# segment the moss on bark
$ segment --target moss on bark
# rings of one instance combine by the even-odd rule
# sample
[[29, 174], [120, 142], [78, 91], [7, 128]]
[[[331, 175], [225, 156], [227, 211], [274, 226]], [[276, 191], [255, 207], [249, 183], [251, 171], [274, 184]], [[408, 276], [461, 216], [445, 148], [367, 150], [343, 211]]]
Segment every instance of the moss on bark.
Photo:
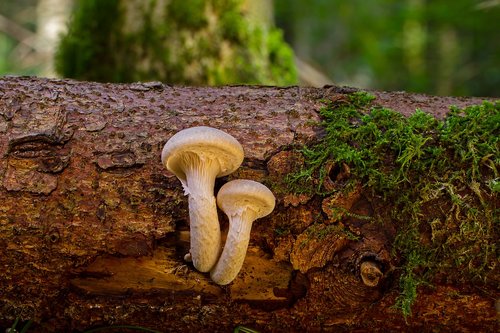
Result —
[[[417, 287], [422, 284], [430, 284], [436, 279], [443, 279], [447, 282], [487, 283], [495, 280], [499, 255], [498, 242], [500, 232], [498, 222], [499, 210], [500, 103], [487, 102], [462, 109], [453, 106], [445, 119], [440, 120], [418, 109], [410, 118], [384, 107], [377, 107], [373, 102], [375, 97], [364, 92], [357, 92], [339, 99], [325, 101], [325, 106], [320, 112], [325, 135], [319, 142], [299, 149], [305, 159], [304, 168], [287, 176], [291, 191], [324, 197], [336, 193], [347, 193], [361, 183], [369, 201], [378, 208], [370, 220], [381, 227], [388, 223], [398, 230], [393, 240], [393, 255], [399, 263], [401, 293], [396, 304], [405, 316], [411, 315], [411, 307], [417, 296]], [[347, 177], [334, 176], [343, 171], [332, 169], [331, 165], [348, 167]], [[325, 187], [325, 179], [333, 177], [333, 186]], [[328, 207], [344, 214], [350, 214], [341, 207]], [[453, 274], [442, 275], [451, 269]]]

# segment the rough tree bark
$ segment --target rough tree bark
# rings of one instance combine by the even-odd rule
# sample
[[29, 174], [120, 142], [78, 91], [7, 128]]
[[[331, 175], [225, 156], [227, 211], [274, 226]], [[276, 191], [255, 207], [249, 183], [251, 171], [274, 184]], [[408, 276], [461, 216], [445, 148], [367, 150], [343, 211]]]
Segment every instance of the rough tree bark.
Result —
[[[121, 85], [45, 79], [8, 77], [0, 81], [0, 327], [10, 326], [16, 317], [34, 321], [37, 332], [82, 330], [103, 325], [138, 325], [161, 331], [230, 331], [240, 324], [260, 331], [426, 330], [445, 328], [449, 331], [490, 330], [497, 328], [495, 297], [453, 285], [441, 285], [421, 290], [413, 314], [407, 321], [392, 306], [398, 293], [397, 283], [387, 268], [391, 266], [390, 243], [382, 231], [369, 227], [360, 241], [349, 241], [332, 236], [310, 241], [305, 248], [295, 246], [317, 214], [321, 214], [321, 200], [287, 194], [277, 194], [277, 206], [273, 214], [255, 223], [250, 247], [242, 272], [230, 286], [220, 287], [211, 282], [208, 275], [199, 273], [181, 259], [189, 247], [187, 200], [177, 179], [160, 164], [160, 150], [168, 138], [181, 129], [199, 125], [208, 125], [229, 132], [242, 143], [246, 156], [243, 165], [236, 173], [217, 182], [217, 188], [229, 179], [248, 178], [264, 182], [281, 177], [293, 161], [287, 147], [312, 141], [322, 134], [315, 124], [322, 99], [338, 97], [350, 90], [336, 87], [314, 88], [233, 87], [205, 88], [172, 87], [158, 83]], [[479, 103], [480, 99], [436, 97], [412, 94], [374, 92], [378, 103], [408, 115], [419, 107], [442, 118], [451, 104], [465, 106]], [[277, 237], [274, 228], [283, 219], [294, 227], [287, 237]], [[220, 214], [222, 228], [227, 230], [227, 219]]]

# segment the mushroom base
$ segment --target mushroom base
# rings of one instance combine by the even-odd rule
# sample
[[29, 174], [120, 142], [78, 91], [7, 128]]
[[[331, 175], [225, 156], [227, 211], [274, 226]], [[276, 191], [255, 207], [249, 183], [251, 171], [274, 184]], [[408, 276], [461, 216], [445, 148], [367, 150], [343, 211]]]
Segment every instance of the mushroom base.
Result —
[[230, 216], [230, 225], [226, 242], [222, 253], [215, 267], [211, 272], [211, 277], [213, 281], [220, 285], [227, 285], [237, 276], [243, 265], [245, 258], [250, 238], [250, 234], [253, 220], [255, 215], [252, 211], [248, 209], [241, 213]]

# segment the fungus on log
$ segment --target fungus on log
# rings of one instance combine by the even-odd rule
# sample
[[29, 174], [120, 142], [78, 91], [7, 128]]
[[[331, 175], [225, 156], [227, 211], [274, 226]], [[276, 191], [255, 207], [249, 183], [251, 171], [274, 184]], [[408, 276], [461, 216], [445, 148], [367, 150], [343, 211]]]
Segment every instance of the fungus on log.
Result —
[[266, 186], [254, 181], [243, 179], [238, 179], [227, 183], [221, 187], [217, 195], [217, 205], [227, 216], [229, 220], [229, 228], [226, 241], [222, 253], [215, 266], [211, 271], [210, 275], [213, 281], [220, 285], [226, 285], [233, 281], [242, 267], [250, 239], [251, 228], [254, 221], [270, 214], [275, 206], [275, 198], [273, 194]]
[[[286, 183], [308, 163], [302, 146], [314, 144], [331, 135], [320, 123], [324, 115], [319, 113], [326, 102], [342, 107], [355, 89], [332, 87], [319, 88], [231, 87], [207, 88], [174, 87], [158, 83], [120, 85], [17, 77], [0, 78], [0, 328], [10, 327], [16, 318], [33, 321], [32, 329], [38, 332], [77, 331], [110, 325], [136, 325], [160, 331], [229, 331], [241, 325], [260, 331], [419, 330], [435, 327], [451, 331], [493, 331], [497, 328], [498, 270], [491, 270], [485, 282], [456, 278], [459, 270], [441, 267], [428, 285], [413, 283], [417, 295], [406, 318], [396, 306], [401, 295], [401, 282], [410, 283], [427, 272], [426, 266], [408, 260], [414, 258], [393, 249], [404, 238], [398, 233], [403, 229], [381, 194], [354, 178], [360, 170], [348, 161], [328, 161], [321, 174], [313, 173], [307, 182], [300, 178], [298, 184], [314, 185], [314, 191], [292, 191]], [[215, 180], [215, 191], [232, 179], [250, 179], [267, 185], [277, 198], [274, 211], [253, 226], [248, 252], [242, 269], [234, 281], [223, 288], [211, 281], [208, 273], [201, 273], [182, 260], [190, 245], [188, 201], [178, 180], [163, 167], [160, 158], [163, 144], [180, 129], [205, 125], [228, 132], [241, 143], [246, 154], [242, 165], [235, 173]], [[483, 181], [453, 192], [452, 179], [446, 179], [438, 186], [427, 189], [422, 215], [442, 214], [412, 230], [422, 248], [441, 243], [451, 246], [444, 226], [454, 225], [456, 215], [461, 218], [467, 205], [443, 205], [445, 196], [483, 207], [498, 206], [497, 194], [482, 190]], [[390, 108], [408, 117], [418, 108], [443, 120], [451, 104], [461, 108], [483, 102], [476, 98], [431, 97], [417, 94], [373, 92], [376, 105]], [[474, 173], [499, 167], [486, 155]], [[219, 211], [222, 234], [229, 228], [226, 216]], [[491, 235], [483, 235], [483, 245], [491, 241]], [[395, 160], [386, 159], [386, 169]]]
[[214, 267], [220, 254], [220, 227], [217, 214], [216, 201], [214, 194], [215, 179], [232, 173], [241, 165], [244, 155], [242, 147], [233, 137], [222, 131], [207, 126], [198, 126], [182, 130], [169, 139], [162, 150], [162, 163], [179, 178], [185, 193], [189, 197], [190, 245], [190, 251], [188, 255], [192, 261], [195, 268], [202, 272], [208, 272]]

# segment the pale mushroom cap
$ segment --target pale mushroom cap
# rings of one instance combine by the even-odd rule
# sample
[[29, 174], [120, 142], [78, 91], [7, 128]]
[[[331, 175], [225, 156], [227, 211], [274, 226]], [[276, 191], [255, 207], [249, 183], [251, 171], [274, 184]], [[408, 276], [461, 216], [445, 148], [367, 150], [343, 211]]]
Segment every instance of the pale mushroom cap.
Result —
[[220, 130], [214, 128], [203, 126], [188, 128], [178, 132], [169, 139], [162, 150], [161, 159], [163, 164], [181, 180], [185, 180], [186, 176], [183, 170], [181, 161], [183, 154], [187, 153], [196, 154], [202, 159], [209, 159], [217, 161], [220, 167], [220, 171], [217, 177], [221, 177], [229, 174], [235, 171], [242, 163], [244, 156], [243, 148], [239, 142], [232, 136]]
[[238, 179], [229, 182], [222, 186], [217, 195], [217, 205], [229, 216], [240, 213], [244, 209], [251, 209], [255, 214], [255, 219], [263, 217], [271, 213], [275, 206], [275, 198], [272, 192], [264, 185], [255, 181], [242, 179]]

